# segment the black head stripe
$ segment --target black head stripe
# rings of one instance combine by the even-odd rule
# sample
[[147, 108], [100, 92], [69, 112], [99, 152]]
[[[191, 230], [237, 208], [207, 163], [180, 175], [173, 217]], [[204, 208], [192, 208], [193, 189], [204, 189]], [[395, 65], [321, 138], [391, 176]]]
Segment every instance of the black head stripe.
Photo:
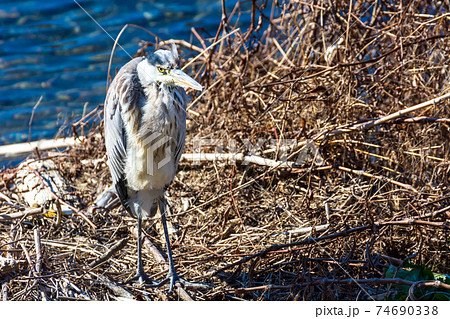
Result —
[[178, 67], [179, 60], [178, 58], [178, 54], [174, 55], [172, 51], [164, 50], [159, 50], [157, 51], [149, 54], [147, 58], [150, 64], [167, 69], [173, 69]]

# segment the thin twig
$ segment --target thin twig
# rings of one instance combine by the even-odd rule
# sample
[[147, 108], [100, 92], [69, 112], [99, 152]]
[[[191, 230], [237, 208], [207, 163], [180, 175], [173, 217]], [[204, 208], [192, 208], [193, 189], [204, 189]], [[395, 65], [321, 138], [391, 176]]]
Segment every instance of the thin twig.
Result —
[[129, 239], [125, 238], [116, 243], [106, 252], [102, 255], [89, 264], [89, 267], [93, 268], [109, 259], [110, 258], [117, 252], [125, 247]]

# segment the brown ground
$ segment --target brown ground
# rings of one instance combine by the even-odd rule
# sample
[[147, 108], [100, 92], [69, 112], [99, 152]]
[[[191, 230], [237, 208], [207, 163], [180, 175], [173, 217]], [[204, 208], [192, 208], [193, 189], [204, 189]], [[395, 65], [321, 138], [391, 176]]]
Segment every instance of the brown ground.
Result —
[[[389, 119], [385, 116], [449, 93], [450, 7], [448, 1], [416, 1], [400, 6], [368, 1], [349, 8], [348, 1], [311, 1], [296, 1], [282, 9], [275, 8], [273, 16], [263, 15], [255, 5], [254, 10], [229, 12], [223, 18], [216, 36], [199, 33], [205, 47], [220, 39], [219, 44], [191, 64], [189, 73], [207, 88], [190, 108], [185, 153], [243, 153], [277, 161], [273, 166], [238, 161], [182, 161], [176, 178], [167, 194], [174, 211], [170, 219], [176, 231], [172, 239], [176, 267], [183, 278], [210, 284], [210, 288], [186, 290], [194, 300], [297, 300], [450, 299], [449, 281], [441, 286], [439, 295], [425, 286], [435, 284], [433, 274], [449, 274], [450, 154], [450, 107], [446, 99]], [[120, 283], [133, 275], [136, 259], [136, 242], [130, 232], [135, 222], [118, 207], [111, 210], [92, 210], [92, 202], [111, 183], [102, 141], [101, 109], [74, 127], [78, 135], [82, 126], [94, 124], [88, 138], [76, 147], [60, 153], [39, 154], [41, 158], [52, 158], [72, 188], [70, 202], [80, 214], [64, 215], [59, 226], [56, 218], [39, 214], [0, 222], [0, 246], [3, 258], [9, 255], [19, 264], [15, 271], [1, 276], [3, 298], [8, 300], [69, 299], [113, 300], [118, 298], [187, 299], [182, 291], [166, 297], [167, 287], [153, 289]], [[0, 213], [2, 217], [28, 209], [15, 189], [17, 167], [2, 171]], [[165, 255], [165, 244], [156, 218], [146, 224], [147, 240]], [[153, 279], [164, 279], [166, 272], [150, 252], [146, 250], [144, 258], [145, 269]], [[254, 24], [236, 31], [235, 20], [239, 13], [254, 15]], [[194, 56], [204, 48], [179, 45], [187, 56]], [[412, 265], [421, 265], [423, 271], [417, 276], [405, 275]], [[100, 256], [111, 249], [113, 253], [100, 264], [95, 263]], [[112, 249], [120, 240], [128, 238], [121, 249]], [[154, 42], [144, 42], [143, 49], [153, 50]], [[80, 215], [85, 214], [96, 230]]]

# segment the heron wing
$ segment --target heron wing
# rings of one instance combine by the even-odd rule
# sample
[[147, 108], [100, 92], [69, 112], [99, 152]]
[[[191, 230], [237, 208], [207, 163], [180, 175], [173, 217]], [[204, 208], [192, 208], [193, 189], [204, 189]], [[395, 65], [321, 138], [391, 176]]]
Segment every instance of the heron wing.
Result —
[[108, 158], [108, 163], [114, 184], [123, 179], [124, 169], [126, 158], [126, 143], [124, 127], [121, 115], [121, 108], [118, 102], [116, 94], [108, 94], [107, 100], [105, 103], [105, 142]]
[[176, 166], [177, 166], [181, 156], [182, 155], [185, 143], [185, 139], [186, 131], [183, 129], [180, 130], [180, 135], [177, 142], [175, 152], [175, 160]]
[[108, 164], [111, 172], [112, 178], [119, 196], [122, 202], [127, 200], [125, 172], [125, 166], [127, 158], [126, 144], [127, 138], [126, 127], [124, 123], [124, 112], [128, 112], [131, 109], [138, 109], [139, 93], [141, 90], [136, 71], [137, 64], [143, 59], [137, 58], [132, 60], [122, 67], [112, 82], [110, 86], [106, 97], [104, 110], [105, 114], [104, 118], [105, 128], [105, 142], [108, 158]]

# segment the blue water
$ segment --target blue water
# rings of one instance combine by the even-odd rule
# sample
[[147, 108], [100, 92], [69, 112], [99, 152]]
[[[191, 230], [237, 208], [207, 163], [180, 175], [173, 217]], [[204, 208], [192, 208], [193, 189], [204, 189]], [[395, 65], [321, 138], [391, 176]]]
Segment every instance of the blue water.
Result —
[[[106, 77], [109, 55], [114, 42], [73, 0], [31, 1], [0, 1], [0, 145], [54, 137], [61, 134], [62, 130], [69, 127], [72, 122], [81, 117], [86, 102], [86, 113], [104, 101], [106, 90]], [[191, 27], [202, 28], [204, 34], [214, 36], [221, 18], [221, 5], [219, 0], [173, 1], [135, 1], [131, 0], [101, 1], [77, 1], [114, 39], [125, 24], [135, 24], [148, 29], [163, 39], [181, 39], [198, 44], [190, 31]], [[119, 42], [126, 51], [133, 55], [139, 47], [137, 41], [143, 39], [154, 41], [146, 32], [133, 28], [128, 28], [122, 36]], [[130, 59], [126, 53], [119, 49], [116, 52], [112, 70], [126, 63]], [[31, 134], [29, 134], [29, 123], [33, 108], [42, 95], [42, 100], [35, 110], [31, 127]], [[236, 1], [227, 1], [228, 11], [234, 7]]]

